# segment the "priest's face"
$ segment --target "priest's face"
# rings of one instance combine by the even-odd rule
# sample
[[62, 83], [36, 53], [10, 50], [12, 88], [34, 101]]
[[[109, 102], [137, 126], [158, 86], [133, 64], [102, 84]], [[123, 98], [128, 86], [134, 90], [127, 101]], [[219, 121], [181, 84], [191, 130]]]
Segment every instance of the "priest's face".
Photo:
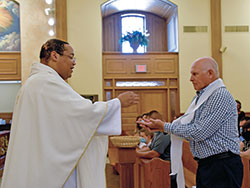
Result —
[[58, 60], [58, 64], [57, 69], [58, 74], [65, 80], [71, 77], [72, 75], [73, 70], [76, 63], [74, 55], [74, 51], [72, 47], [70, 45], [66, 44], [64, 45], [65, 49], [63, 53], [64, 54], [60, 56]]
[[209, 70], [203, 60], [198, 60], [193, 63], [191, 69], [191, 74], [190, 81], [192, 82], [193, 86], [196, 91], [199, 91], [207, 86], [212, 82], [211, 79], [211, 74]]

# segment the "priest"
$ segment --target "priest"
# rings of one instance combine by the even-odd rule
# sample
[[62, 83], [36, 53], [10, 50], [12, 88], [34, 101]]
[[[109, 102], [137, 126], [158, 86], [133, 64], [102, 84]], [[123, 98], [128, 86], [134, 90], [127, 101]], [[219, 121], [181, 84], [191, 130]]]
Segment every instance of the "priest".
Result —
[[107, 102], [99, 102], [93, 103], [76, 93], [65, 80], [70, 78], [76, 63], [73, 49], [67, 42], [56, 39], [50, 39], [42, 47], [40, 53], [40, 63], [33, 64], [30, 76], [19, 91], [17, 96], [13, 114], [13, 118], [4, 172], [2, 181], [1, 188], [45, 188], [102, 188], [106, 187], [105, 172], [105, 166], [108, 143], [108, 139], [107, 135], [119, 135], [121, 132], [121, 107], [126, 107], [138, 103], [138, 96], [132, 92], [126, 92], [121, 94], [116, 98]]

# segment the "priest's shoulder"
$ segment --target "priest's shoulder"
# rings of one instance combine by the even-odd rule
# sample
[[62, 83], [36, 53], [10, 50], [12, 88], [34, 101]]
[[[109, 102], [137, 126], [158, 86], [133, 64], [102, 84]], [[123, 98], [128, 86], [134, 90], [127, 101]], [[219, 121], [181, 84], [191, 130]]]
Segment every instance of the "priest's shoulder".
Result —
[[55, 86], [61, 83], [59, 81], [58, 83], [58, 78], [54, 75], [49, 74], [45, 74], [41, 73], [42, 74], [38, 74], [30, 76], [25, 82], [23, 86], [27, 88], [34, 88], [32, 89], [42, 88], [49, 85], [53, 86], [53, 85]]

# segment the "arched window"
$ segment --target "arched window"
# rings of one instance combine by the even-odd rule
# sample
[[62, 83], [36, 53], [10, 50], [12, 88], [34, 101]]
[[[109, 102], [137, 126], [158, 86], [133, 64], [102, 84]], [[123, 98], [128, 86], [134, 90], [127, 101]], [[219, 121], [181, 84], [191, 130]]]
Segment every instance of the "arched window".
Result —
[[[122, 35], [126, 35], [128, 33], [126, 32], [139, 31], [143, 33], [146, 33], [146, 22], [145, 15], [141, 14], [134, 13], [131, 13], [127, 14], [122, 14], [121, 17], [121, 25]], [[122, 52], [125, 53], [132, 53], [133, 51], [133, 50], [130, 46], [129, 42], [128, 41], [124, 41], [122, 44]], [[137, 50], [137, 53], [145, 53], [146, 51], [146, 47], [139, 46]]]

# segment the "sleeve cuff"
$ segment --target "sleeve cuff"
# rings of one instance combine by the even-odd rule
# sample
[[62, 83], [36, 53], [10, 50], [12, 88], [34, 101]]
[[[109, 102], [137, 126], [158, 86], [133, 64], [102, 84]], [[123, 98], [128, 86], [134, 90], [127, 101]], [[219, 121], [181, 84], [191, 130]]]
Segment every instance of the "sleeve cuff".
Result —
[[164, 132], [170, 133], [171, 131], [171, 123], [165, 123], [164, 126]]

